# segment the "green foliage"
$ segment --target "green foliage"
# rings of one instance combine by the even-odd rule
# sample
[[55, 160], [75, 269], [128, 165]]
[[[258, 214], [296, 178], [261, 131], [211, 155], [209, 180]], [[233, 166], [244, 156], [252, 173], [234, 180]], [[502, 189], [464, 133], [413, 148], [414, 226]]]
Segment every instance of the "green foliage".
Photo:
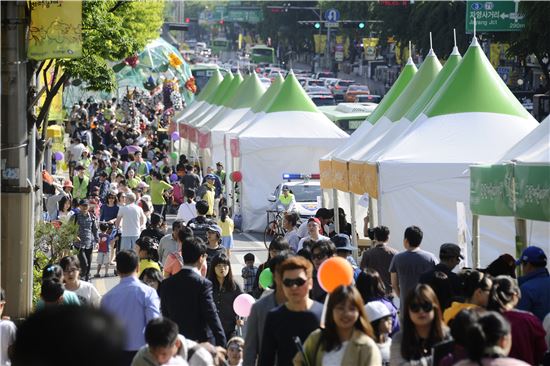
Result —
[[78, 230], [78, 226], [72, 222], [65, 223], [58, 227], [48, 222], [40, 222], [35, 225], [34, 246], [33, 281], [33, 305], [40, 299], [40, 291], [42, 276], [42, 271], [47, 264], [54, 263], [58, 263], [64, 256], [76, 254], [71, 245], [77, 240]]
[[58, 60], [63, 67], [66, 74], [73, 78], [77, 78], [87, 82], [90, 89], [110, 91], [115, 90], [115, 76], [108, 62], [120, 60], [139, 52], [149, 41], [158, 37], [163, 22], [164, 6], [164, 0], [122, 1], [107, 0], [105, 1], [82, 1], [82, 23], [83, 57], [78, 59], [72, 59]]

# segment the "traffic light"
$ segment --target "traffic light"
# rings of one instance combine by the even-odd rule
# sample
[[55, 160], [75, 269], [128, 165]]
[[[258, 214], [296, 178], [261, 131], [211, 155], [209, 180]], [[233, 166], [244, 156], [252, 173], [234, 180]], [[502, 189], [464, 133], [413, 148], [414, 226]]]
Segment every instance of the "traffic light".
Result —
[[317, 23], [314, 23], [314, 28], [316, 29], [320, 29], [321, 25], [319, 22], [315, 22]]
[[358, 24], [358, 28], [360, 29], [364, 29], [365, 27], [365, 23], [363, 22], [359, 22]]

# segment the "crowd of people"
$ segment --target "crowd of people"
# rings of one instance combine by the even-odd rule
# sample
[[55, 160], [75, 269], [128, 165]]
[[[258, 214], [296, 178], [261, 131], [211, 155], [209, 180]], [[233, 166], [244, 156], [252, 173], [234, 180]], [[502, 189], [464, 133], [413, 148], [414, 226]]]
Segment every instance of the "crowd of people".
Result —
[[[66, 155], [69, 177], [60, 184], [53, 179], [45, 179], [45, 219], [56, 225], [74, 224], [79, 229], [73, 252], [43, 269], [40, 296], [35, 312], [17, 328], [8, 320], [2, 320], [0, 364], [25, 365], [242, 365], [246, 366], [299, 365], [463, 365], [547, 365], [550, 328], [550, 276], [547, 269], [547, 253], [535, 246], [527, 247], [518, 259], [505, 253], [484, 269], [461, 268], [463, 257], [459, 245], [443, 242], [437, 256], [422, 249], [423, 230], [412, 225], [403, 232], [403, 248], [391, 246], [390, 229], [384, 226], [364, 230], [373, 243], [359, 258], [350, 238], [353, 234], [342, 210], [320, 208], [314, 217], [302, 221], [298, 214], [289, 210], [284, 216], [285, 235], [275, 237], [269, 245], [267, 261], [257, 266], [254, 254], [246, 253], [241, 274], [243, 286], [231, 266], [234, 224], [224, 200], [225, 172], [221, 163], [203, 169], [183, 155], [171, 155], [170, 137], [161, 130], [171, 118], [170, 109], [136, 92], [127, 94], [122, 102], [75, 104], [70, 123], [71, 144]], [[334, 257], [345, 259], [353, 271], [353, 283], [340, 285], [328, 294], [317, 276], [323, 263]], [[102, 296], [89, 279], [100, 276], [118, 275], [120, 282]], [[246, 319], [236, 314], [234, 303], [241, 294], [250, 294], [256, 299]], [[166, 213], [176, 214], [176, 220], [167, 229]], [[261, 277], [268, 269], [272, 276], [271, 284], [266, 285]], [[335, 214], [340, 215], [338, 231], [331, 225]], [[6, 300], [2, 290], [0, 300], [0, 315]], [[97, 267], [92, 269], [94, 251]]]

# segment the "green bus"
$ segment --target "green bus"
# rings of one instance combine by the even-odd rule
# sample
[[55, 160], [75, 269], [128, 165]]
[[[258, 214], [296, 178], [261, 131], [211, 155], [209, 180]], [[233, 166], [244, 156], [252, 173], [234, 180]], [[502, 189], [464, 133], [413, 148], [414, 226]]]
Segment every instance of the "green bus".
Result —
[[197, 87], [197, 95], [200, 91], [206, 84], [216, 69], [219, 69], [223, 76], [227, 73], [227, 70], [220, 68], [215, 64], [196, 64], [191, 66], [191, 72], [195, 79], [195, 83]]
[[215, 55], [221, 56], [221, 52], [225, 52], [230, 50], [230, 41], [224, 38], [217, 38], [212, 41], [211, 46], [212, 54]]
[[317, 107], [319, 111], [336, 124], [336, 125], [349, 134], [351, 134], [361, 125], [377, 106], [377, 103], [341, 103], [336, 106], [323, 106]]
[[256, 45], [250, 49], [251, 53], [250, 58], [250, 62], [256, 64], [264, 63], [269, 64], [275, 64], [276, 62], [275, 53], [274, 48], [263, 45]]

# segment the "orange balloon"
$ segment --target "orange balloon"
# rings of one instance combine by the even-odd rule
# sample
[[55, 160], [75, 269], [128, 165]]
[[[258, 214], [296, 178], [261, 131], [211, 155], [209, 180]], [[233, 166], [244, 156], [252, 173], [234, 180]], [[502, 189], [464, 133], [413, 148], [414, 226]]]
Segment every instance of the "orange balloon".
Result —
[[353, 269], [350, 263], [346, 259], [339, 257], [331, 257], [320, 265], [317, 275], [318, 281], [322, 289], [328, 293], [333, 292], [337, 287], [342, 285], [347, 286], [353, 284]]

